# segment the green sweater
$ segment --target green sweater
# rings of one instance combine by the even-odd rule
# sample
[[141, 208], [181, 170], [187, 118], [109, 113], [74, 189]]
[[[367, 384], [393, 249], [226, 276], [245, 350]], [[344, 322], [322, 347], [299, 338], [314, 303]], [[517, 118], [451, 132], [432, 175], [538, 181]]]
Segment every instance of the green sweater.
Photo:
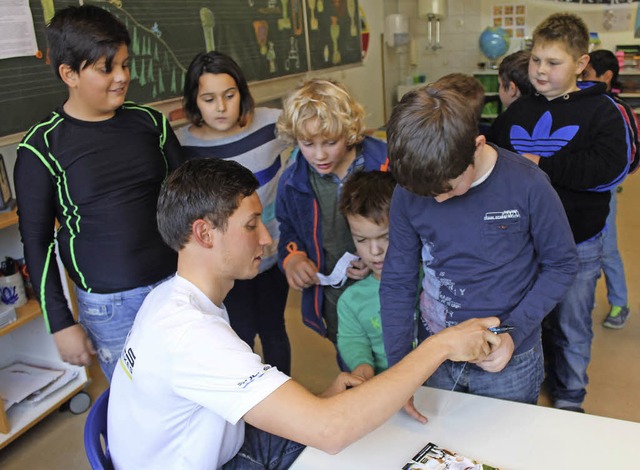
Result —
[[338, 349], [343, 360], [351, 370], [361, 364], [370, 364], [377, 375], [388, 367], [384, 348], [380, 315], [380, 308], [379, 293], [380, 281], [369, 275], [368, 277], [350, 286], [340, 297], [338, 303]]

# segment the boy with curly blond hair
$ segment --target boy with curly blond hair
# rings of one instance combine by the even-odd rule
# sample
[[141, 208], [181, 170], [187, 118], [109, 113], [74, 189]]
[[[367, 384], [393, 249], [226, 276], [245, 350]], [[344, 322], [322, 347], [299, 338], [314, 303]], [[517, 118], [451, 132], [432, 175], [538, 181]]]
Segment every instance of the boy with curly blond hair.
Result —
[[280, 137], [296, 146], [291, 157], [293, 162], [285, 171], [279, 183], [276, 205], [276, 216], [280, 224], [280, 239], [278, 245], [279, 264], [285, 273], [291, 288], [302, 291], [302, 313], [304, 323], [318, 333], [328, 337], [335, 345], [337, 334], [337, 302], [340, 295], [354, 280], [364, 279], [370, 270], [360, 261], [355, 261], [347, 271], [348, 280], [343, 286], [322, 288], [317, 273], [331, 273], [339, 259], [347, 252], [354, 253], [355, 249], [345, 217], [338, 211], [338, 200], [343, 181], [351, 174], [360, 171], [386, 170], [387, 162], [386, 143], [364, 135], [364, 109], [349, 93], [343, 85], [329, 80], [312, 79], [303, 83], [286, 99], [283, 112], [277, 124], [277, 131]]

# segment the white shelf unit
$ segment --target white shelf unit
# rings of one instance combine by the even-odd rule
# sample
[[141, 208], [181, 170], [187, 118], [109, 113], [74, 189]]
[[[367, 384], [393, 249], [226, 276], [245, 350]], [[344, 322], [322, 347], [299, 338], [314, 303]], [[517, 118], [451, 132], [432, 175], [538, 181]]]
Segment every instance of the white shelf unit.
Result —
[[490, 69], [484, 69], [473, 72], [473, 76], [481, 82], [485, 91], [485, 106], [481, 115], [481, 118], [486, 121], [492, 121], [499, 115], [502, 110], [502, 107], [499, 98], [498, 85], [499, 87], [498, 76], [498, 70]]
[[633, 108], [636, 114], [640, 116], [640, 69], [628, 68], [624, 68], [620, 73], [618, 77], [622, 89], [618, 96]]
[[[47, 331], [39, 305], [35, 300], [31, 299], [23, 306], [16, 309], [17, 317], [16, 321], [0, 329], [0, 367], [5, 367], [19, 360], [39, 365], [76, 370], [78, 375], [71, 381], [36, 404], [25, 403], [15, 404], [5, 412], [4, 408], [0, 403], [0, 450], [51, 413], [55, 411], [63, 404], [83, 389], [89, 380], [86, 368], [81, 366], [74, 366], [63, 362], [57, 350], [53, 338]], [[15, 210], [0, 214], [0, 229], [12, 226], [17, 222], [17, 215]]]
[[[4, 447], [41, 420], [51, 413], [57, 410], [61, 405], [83, 389], [88, 380], [86, 368], [67, 364], [61, 360], [52, 338], [47, 332], [44, 324], [44, 320], [41, 314], [37, 314], [25, 323], [0, 337], [0, 368], [20, 360], [39, 365], [77, 370], [77, 376], [71, 381], [36, 404], [21, 403], [12, 406], [6, 413], [5, 422], [9, 428], [7, 433], [0, 433], [0, 449]], [[1, 414], [5, 415], [4, 410], [0, 410]]]

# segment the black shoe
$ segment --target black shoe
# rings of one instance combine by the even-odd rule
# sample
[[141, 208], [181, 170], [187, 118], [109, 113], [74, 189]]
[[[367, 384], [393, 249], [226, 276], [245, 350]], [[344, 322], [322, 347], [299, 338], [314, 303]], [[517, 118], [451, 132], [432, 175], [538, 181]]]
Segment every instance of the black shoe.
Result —
[[584, 409], [578, 406], [567, 406], [565, 407], [558, 407], [557, 409], [568, 411], [576, 412], [581, 413], [585, 413]]

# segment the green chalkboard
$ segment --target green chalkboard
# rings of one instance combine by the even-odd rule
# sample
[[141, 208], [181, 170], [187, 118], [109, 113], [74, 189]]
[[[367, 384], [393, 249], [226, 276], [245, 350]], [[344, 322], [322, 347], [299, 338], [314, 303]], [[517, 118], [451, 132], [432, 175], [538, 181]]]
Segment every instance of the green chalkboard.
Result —
[[[132, 41], [130, 48], [131, 81], [127, 98], [142, 103], [156, 102], [180, 96], [187, 67], [196, 53], [207, 50], [217, 50], [231, 55], [241, 66], [249, 81], [263, 80], [362, 61], [357, 0], [99, 0], [85, 0], [85, 4], [99, 5], [117, 16], [128, 28]], [[44, 58], [23, 57], [0, 61], [0, 136], [23, 131], [44, 117], [66, 98], [66, 89], [54, 76]], [[38, 44], [46, 58], [45, 22], [42, 4], [53, 4], [53, 0], [30, 0]], [[55, 0], [56, 11], [79, 2]]]
[[[0, 136], [8, 135], [26, 130], [31, 125], [45, 117], [52, 109], [61, 104], [67, 95], [66, 89], [59, 80], [54, 77], [50, 67], [46, 62], [45, 18], [41, 1], [30, 0], [30, 4], [35, 27], [37, 43], [42, 53], [42, 57], [26, 57], [12, 58], [0, 60]], [[71, 5], [77, 5], [78, 1], [70, 1], [56, 0], [56, 8], [61, 9]]]

